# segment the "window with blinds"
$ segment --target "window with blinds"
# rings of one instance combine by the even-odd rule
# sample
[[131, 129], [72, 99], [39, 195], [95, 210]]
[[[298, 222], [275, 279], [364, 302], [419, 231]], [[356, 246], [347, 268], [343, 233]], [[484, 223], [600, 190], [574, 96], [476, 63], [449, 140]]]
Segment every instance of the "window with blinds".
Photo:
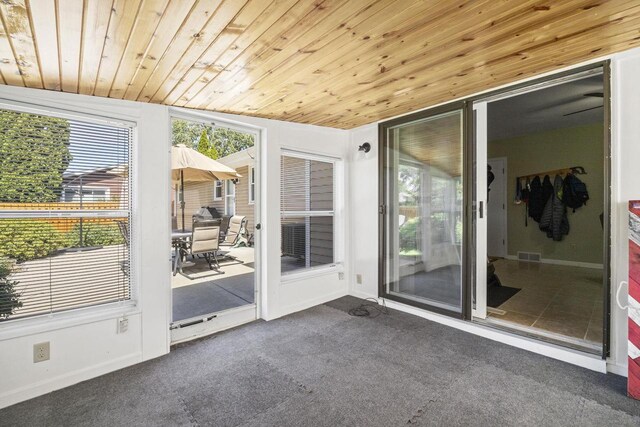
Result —
[[126, 126], [94, 123], [39, 114], [0, 109], [0, 321], [16, 319], [99, 305], [122, 302], [131, 299], [130, 268], [130, 245], [131, 187], [130, 172], [132, 129]]
[[281, 157], [281, 269], [284, 274], [332, 264], [335, 262], [334, 247], [334, 162], [294, 153], [285, 152]]

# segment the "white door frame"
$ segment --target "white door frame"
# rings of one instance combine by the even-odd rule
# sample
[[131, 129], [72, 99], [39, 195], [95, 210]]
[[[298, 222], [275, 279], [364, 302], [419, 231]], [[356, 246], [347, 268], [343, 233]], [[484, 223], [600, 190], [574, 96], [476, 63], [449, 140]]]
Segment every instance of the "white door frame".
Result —
[[474, 102], [473, 107], [475, 119], [475, 139], [476, 173], [475, 180], [476, 184], [475, 217], [475, 238], [476, 242], [475, 271], [475, 280], [473, 285], [475, 288], [475, 305], [472, 306], [472, 318], [485, 319], [487, 314], [487, 233], [486, 207], [487, 195], [487, 132], [488, 128], [487, 123], [487, 102]]
[[[507, 157], [495, 157], [486, 160], [488, 165], [491, 162], [501, 162], [503, 170], [503, 184], [501, 188], [492, 188], [492, 194], [498, 193], [498, 191], [502, 193], [504, 202], [505, 205], [501, 215], [499, 215], [501, 219], [501, 224], [503, 231], [503, 241], [504, 239], [503, 248], [504, 252], [501, 256], [506, 257], [508, 254], [508, 243], [507, 220], [507, 190], [508, 186], [507, 177], [508, 176], [507, 171]], [[487, 204], [489, 200], [489, 196], [487, 196]]]
[[[254, 303], [232, 309], [184, 320], [179, 322], [190, 325], [176, 328], [171, 322], [170, 327], [170, 343], [174, 344], [202, 337], [234, 327], [257, 320], [260, 316], [262, 299], [262, 274], [261, 265], [262, 253], [261, 249], [262, 245], [261, 233], [255, 232], [254, 237]], [[170, 116], [169, 125], [171, 136], [172, 119], [179, 119], [198, 122], [214, 127], [223, 127], [254, 135], [256, 151], [256, 157], [254, 161], [255, 175], [255, 186], [254, 223], [259, 224], [261, 220], [262, 180], [262, 170], [261, 166], [264, 130], [257, 127], [225, 120], [206, 113], [189, 111], [184, 109], [171, 107], [169, 111]], [[170, 292], [169, 319], [172, 319], [172, 292]], [[169, 168], [168, 173], [172, 173]]]

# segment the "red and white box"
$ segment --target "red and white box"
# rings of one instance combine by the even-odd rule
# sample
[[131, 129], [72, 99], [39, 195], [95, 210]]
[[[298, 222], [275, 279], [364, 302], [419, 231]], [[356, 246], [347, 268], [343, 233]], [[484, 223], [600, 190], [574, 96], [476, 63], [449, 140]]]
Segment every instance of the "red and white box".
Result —
[[629, 201], [629, 271], [628, 288], [629, 292], [628, 301], [628, 395], [636, 399], [640, 399], [640, 201]]

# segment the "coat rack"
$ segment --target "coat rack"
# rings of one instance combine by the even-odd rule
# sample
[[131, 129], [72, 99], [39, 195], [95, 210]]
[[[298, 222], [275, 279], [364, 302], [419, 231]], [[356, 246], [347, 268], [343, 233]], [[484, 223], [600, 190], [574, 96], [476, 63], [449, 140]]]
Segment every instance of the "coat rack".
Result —
[[534, 178], [537, 176], [543, 177], [548, 174], [552, 179], [556, 175], [578, 174], [582, 175], [587, 173], [584, 168], [585, 167], [579, 166], [575, 166], [573, 167], [565, 168], [546, 171], [533, 174], [519, 176], [518, 179], [521, 180], [529, 178]]

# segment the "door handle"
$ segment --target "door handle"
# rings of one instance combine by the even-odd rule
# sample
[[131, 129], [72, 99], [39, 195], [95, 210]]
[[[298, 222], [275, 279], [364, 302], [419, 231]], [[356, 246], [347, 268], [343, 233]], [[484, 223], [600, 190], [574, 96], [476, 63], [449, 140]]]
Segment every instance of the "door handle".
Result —
[[261, 229], [261, 225], [259, 222], [258, 224], [256, 224], [255, 228], [257, 229], [255, 230], [259, 230]]
[[626, 304], [621, 303], [620, 299], [620, 295], [622, 288], [623, 290], [624, 285], [628, 285], [628, 282], [624, 281], [622, 281], [618, 286], [618, 288], [616, 294], [616, 302], [619, 308], [623, 310], [625, 310], [630, 307], [628, 306], [630, 305]]
[[479, 201], [479, 210], [478, 208], [479, 214], [479, 218], [482, 219], [484, 215], [484, 203], [483, 201]]

